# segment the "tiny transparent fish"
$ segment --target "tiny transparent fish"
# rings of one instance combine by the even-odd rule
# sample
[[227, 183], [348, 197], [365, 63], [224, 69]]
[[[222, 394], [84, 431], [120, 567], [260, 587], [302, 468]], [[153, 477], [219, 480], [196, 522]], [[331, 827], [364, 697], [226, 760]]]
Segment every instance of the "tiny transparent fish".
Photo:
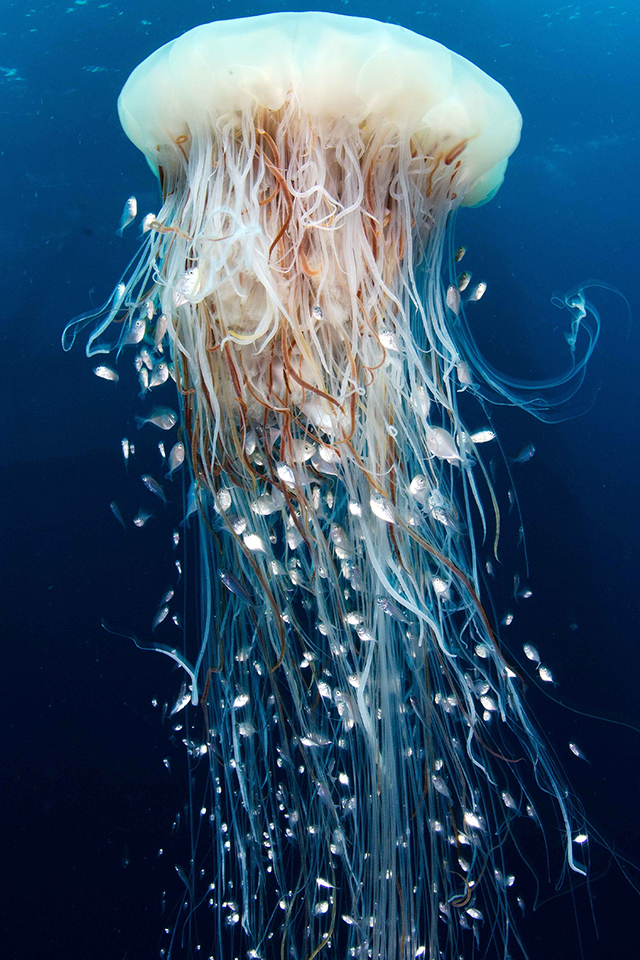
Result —
[[407, 624], [411, 622], [404, 614], [399, 606], [389, 598], [381, 596], [376, 597], [376, 602], [381, 609], [388, 615], [400, 622]]
[[187, 495], [186, 510], [182, 523], [184, 524], [188, 519], [198, 508], [198, 489], [196, 481], [194, 479], [190, 485]]
[[470, 282], [471, 278], [471, 273], [465, 271], [458, 276], [457, 281], [457, 286], [459, 291], [462, 292], [467, 288]]
[[169, 606], [164, 606], [159, 610], [154, 619], [152, 625], [152, 630], [155, 630], [167, 617], [169, 613]]
[[444, 780], [439, 776], [432, 774], [431, 779], [433, 786], [437, 792], [449, 799], [451, 799], [451, 795], [449, 790]]
[[527, 462], [532, 459], [536, 452], [536, 447], [532, 444], [528, 444], [519, 452], [517, 456], [512, 459], [512, 462], [521, 464]]
[[115, 501], [112, 501], [109, 506], [115, 518], [120, 522], [122, 526], [126, 529], [126, 525], [121, 513], [120, 509]]
[[460, 262], [464, 256], [466, 252], [467, 248], [464, 246], [460, 246], [457, 250], [454, 258], [456, 262]]
[[163, 489], [159, 482], [154, 479], [151, 475], [145, 474], [140, 477], [142, 481], [149, 491], [162, 500], [166, 506], [167, 501]]
[[224, 570], [219, 570], [218, 575], [221, 581], [227, 589], [251, 606], [255, 606], [254, 602], [247, 589], [234, 575]]
[[585, 762], [589, 762], [583, 752], [578, 746], [578, 745], [573, 742], [569, 742], [569, 748], [574, 755], [578, 758], [584, 760]]
[[137, 215], [137, 201], [135, 196], [131, 196], [126, 200], [121, 218], [119, 227], [116, 232], [119, 236], [123, 236], [123, 231], [134, 221]]
[[191, 700], [191, 691], [187, 686], [186, 682], [183, 682], [179, 695], [173, 707], [170, 712], [170, 716], [173, 716], [182, 711]]
[[537, 664], [541, 663], [541, 659], [538, 651], [533, 645], [529, 644], [523, 644], [523, 650], [526, 657]]
[[123, 457], [126, 465], [128, 462], [131, 452], [130, 444], [128, 438], [123, 438], [121, 442], [121, 446]]
[[140, 391], [139, 395], [141, 398], [148, 392], [149, 386], [149, 373], [146, 367], [142, 366], [139, 372], [138, 377], [138, 381], [140, 385]]

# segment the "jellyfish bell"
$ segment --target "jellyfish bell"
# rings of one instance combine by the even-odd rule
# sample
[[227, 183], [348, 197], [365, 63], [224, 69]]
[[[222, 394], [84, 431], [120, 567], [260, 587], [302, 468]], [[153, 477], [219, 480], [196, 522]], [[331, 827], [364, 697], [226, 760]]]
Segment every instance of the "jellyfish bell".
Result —
[[455, 210], [487, 202], [498, 190], [520, 133], [521, 116], [504, 88], [445, 47], [396, 26], [324, 13], [287, 13], [202, 25], [158, 50], [133, 72], [119, 98], [121, 124], [159, 179], [163, 207], [145, 220], [143, 246], [102, 313], [72, 322], [63, 342], [69, 347], [80, 327], [95, 318], [87, 355], [128, 348], [140, 323], [156, 364], [171, 356], [197, 523], [199, 617], [184, 651], [150, 641], [143, 646], [170, 655], [190, 677], [192, 702], [205, 712], [203, 747], [211, 762], [211, 870], [201, 870], [194, 850], [187, 884], [191, 908], [173, 925], [167, 955], [177, 955], [181, 941], [196, 949], [195, 905], [209, 901], [222, 955], [314, 957], [330, 946], [346, 957], [398, 959], [472, 956], [479, 941], [486, 956], [521, 952], [509, 879], [518, 872], [518, 846], [510, 841], [519, 814], [551, 796], [569, 867], [582, 873], [572, 854], [576, 822], [570, 795], [523, 705], [520, 673], [509, 666], [481, 600], [479, 528], [496, 552], [500, 528], [496, 499], [480, 455], [459, 411], [459, 372], [467, 359], [457, 342], [459, 318], [448, 306], [441, 274]]
[[403, 28], [366, 19], [326, 14], [279, 13], [245, 19], [217, 22], [197, 27], [159, 49], [133, 71], [119, 98], [118, 109], [124, 131], [146, 157], [153, 171], [180, 164], [184, 152], [176, 148], [218, 125], [223, 117], [238, 131], [247, 116], [252, 117], [261, 109], [276, 113], [291, 104], [302, 118], [333, 122], [342, 119], [360, 126], [364, 143], [379, 129], [392, 125], [426, 149], [436, 150], [449, 166], [463, 150], [467, 182], [462, 202], [469, 206], [484, 202], [496, 192], [503, 178], [507, 160], [519, 141], [521, 116], [505, 89], [468, 61], [438, 43]]
[[[353, 407], [363, 376], [386, 366], [381, 320], [394, 332], [418, 297], [413, 272], [417, 261], [427, 259], [433, 277], [438, 273], [447, 216], [459, 205], [484, 203], [498, 188], [520, 132], [520, 114], [505, 90], [470, 63], [434, 42], [396, 26], [326, 14], [279, 14], [200, 26], [161, 48], [132, 73], [117, 104], [123, 127], [159, 177], [165, 206], [150, 227], [163, 244], [160, 310], [168, 316], [182, 371], [198, 394], [212, 378], [216, 423], [202, 404], [200, 429], [216, 440], [223, 409], [235, 421], [240, 398], [251, 420], [278, 406], [292, 407], [316, 429], [328, 430], [337, 441], [353, 433]], [[439, 315], [435, 332], [446, 355], [459, 359]], [[193, 322], [181, 323], [180, 306]]]

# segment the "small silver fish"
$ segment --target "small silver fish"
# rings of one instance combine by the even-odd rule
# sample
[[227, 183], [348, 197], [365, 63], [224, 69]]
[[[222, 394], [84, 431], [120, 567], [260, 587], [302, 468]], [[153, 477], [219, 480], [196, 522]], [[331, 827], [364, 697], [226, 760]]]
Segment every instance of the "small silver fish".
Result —
[[131, 323], [122, 341], [123, 345], [134, 345], [140, 342], [144, 337], [146, 329], [146, 322], [142, 317], [138, 317], [133, 323]]
[[489, 442], [495, 439], [496, 436], [494, 431], [489, 428], [485, 428], [472, 433], [470, 437], [474, 444], [479, 444]]
[[538, 669], [538, 673], [541, 680], [545, 682], [552, 683], [555, 687], [556, 683], [554, 676], [551, 671], [545, 666], [539, 663]]
[[167, 431], [173, 428], [176, 424], [178, 420], [178, 416], [176, 412], [170, 408], [159, 406], [153, 409], [148, 417], [142, 417], [136, 416], [136, 422], [139, 430], [147, 424], [151, 424], [160, 429]]
[[149, 371], [153, 370], [154, 363], [149, 351], [146, 347], [142, 347], [139, 352], [138, 356], [140, 360]]
[[119, 227], [117, 231], [116, 230], [117, 235], [122, 236], [124, 231], [135, 219], [137, 215], [137, 201], [135, 196], [130, 196], [125, 203]]
[[169, 470], [165, 477], [171, 480], [173, 473], [183, 464], [185, 457], [185, 448], [183, 442], [177, 442], [172, 448], [169, 454], [168, 462], [169, 464]]
[[186, 682], [183, 682], [180, 692], [175, 704], [168, 715], [173, 716], [182, 711], [191, 700], [191, 691], [187, 686]]
[[391, 524], [395, 524], [396, 520], [395, 513], [392, 504], [387, 498], [380, 494], [373, 494], [370, 498], [370, 507], [375, 516], [387, 523]]
[[457, 250], [454, 258], [456, 262], [461, 261], [465, 254], [467, 249], [465, 246], [460, 246]]
[[167, 363], [164, 361], [160, 361], [155, 367], [149, 378], [149, 389], [152, 389], [166, 382], [169, 377], [169, 371]]
[[131, 452], [129, 440], [127, 438], [123, 438], [121, 442], [122, 453], [126, 465], [128, 465], [129, 456]]
[[482, 297], [486, 291], [487, 287], [487, 282], [482, 281], [476, 285], [471, 292], [468, 298], [468, 302], [479, 301]]
[[116, 371], [109, 367], [104, 365], [94, 367], [93, 372], [97, 377], [116, 383], [119, 381], [119, 375]]
[[151, 475], [146, 474], [141, 476], [142, 481], [149, 491], [161, 499], [166, 506], [167, 501], [163, 490], [160, 484]]
[[163, 339], [167, 330], [167, 318], [164, 313], [157, 318], [154, 334], [154, 350], [159, 351]]
[[462, 292], [467, 288], [470, 282], [471, 278], [471, 273], [465, 271], [458, 276], [457, 281], [457, 286], [459, 291]]
[[176, 308], [188, 302], [189, 297], [193, 296], [197, 288], [199, 279], [199, 271], [198, 267], [192, 267], [185, 272], [178, 280], [175, 285], [173, 292], [173, 303]]
[[446, 302], [447, 306], [456, 317], [459, 313], [461, 301], [459, 291], [457, 287], [450, 285], [447, 290], [446, 297]]

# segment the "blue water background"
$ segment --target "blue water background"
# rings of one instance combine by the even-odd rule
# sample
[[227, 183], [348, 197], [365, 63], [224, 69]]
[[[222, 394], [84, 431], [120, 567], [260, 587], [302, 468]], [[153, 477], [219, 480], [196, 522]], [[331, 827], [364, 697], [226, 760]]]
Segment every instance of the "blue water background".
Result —
[[[184, 775], [176, 748], [173, 775], [161, 763], [171, 748], [150, 701], [175, 696], [178, 680], [170, 665], [100, 631], [102, 614], [156, 603], [165, 586], [156, 560], [165, 547], [153, 530], [123, 532], [108, 510], [124, 482], [118, 442], [132, 427], [128, 396], [93, 376], [81, 348], [62, 354], [59, 334], [70, 317], [105, 300], [137, 245], [133, 229], [120, 240], [115, 234], [124, 201], [133, 192], [143, 213], [157, 208], [156, 186], [144, 162], [119, 129], [115, 100], [130, 70], [157, 47], [200, 22], [288, 9], [317, 9], [318, 4], [155, 2], [3, 3], [0, 15], [0, 91], [2, 195], [1, 266], [2, 510], [2, 762], [0, 951], [12, 960], [84, 957], [134, 960], [157, 956], [162, 890], [174, 901], [181, 895], [172, 862], [156, 857], [184, 800]], [[553, 376], [567, 360], [566, 315], [553, 308], [550, 295], [596, 277], [624, 291], [635, 319], [631, 322], [622, 300], [605, 291], [591, 291], [603, 318], [602, 336], [585, 381], [583, 415], [555, 425], [543, 425], [517, 411], [498, 410], [496, 420], [508, 454], [534, 442], [538, 455], [516, 472], [530, 555], [533, 598], [517, 610], [512, 645], [534, 641], [561, 683], [553, 695], [572, 708], [640, 728], [639, 529], [640, 329], [638, 223], [640, 14], [636, 3], [599, 2], [556, 4], [529, 0], [442, 1], [431, 3], [334, 3], [321, 9], [391, 20], [438, 40], [468, 58], [506, 86], [524, 115], [523, 136], [498, 197], [486, 207], [461, 214], [457, 231], [475, 275], [489, 281], [489, 291], [475, 309], [478, 339], [497, 366], [523, 376]], [[625, 727], [588, 719], [557, 707], [532, 686], [529, 700], [594, 823], [614, 850], [640, 863], [638, 820], [640, 735]], [[523, 936], [532, 957], [597, 960], [637, 956], [639, 899], [614, 867], [591, 885], [598, 940], [585, 889], [551, 902], [523, 921]], [[578, 741], [592, 762], [584, 765], [567, 751], [568, 740]]]

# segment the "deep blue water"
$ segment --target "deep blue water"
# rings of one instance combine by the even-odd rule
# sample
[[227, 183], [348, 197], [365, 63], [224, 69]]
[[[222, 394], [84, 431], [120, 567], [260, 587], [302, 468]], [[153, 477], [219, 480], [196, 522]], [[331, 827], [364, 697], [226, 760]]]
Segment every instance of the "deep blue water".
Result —
[[[59, 334], [69, 318], [106, 298], [136, 246], [135, 235], [114, 236], [125, 198], [134, 193], [143, 211], [156, 206], [155, 184], [143, 160], [120, 131], [116, 98], [131, 69], [157, 47], [200, 22], [287, 9], [316, 9], [388, 19], [428, 35], [469, 58], [507, 87], [524, 116], [523, 138], [496, 200], [459, 218], [458, 235], [490, 289], [476, 309], [479, 339], [497, 365], [523, 375], [552, 375], [568, 359], [552, 295], [595, 277], [622, 290], [631, 303], [632, 323], [621, 299], [603, 290], [591, 292], [603, 318], [602, 337], [588, 370], [582, 415], [551, 426], [502, 408], [495, 418], [508, 453], [534, 442], [538, 455], [516, 471], [531, 563], [532, 600], [516, 614], [511, 643], [535, 642], [561, 683], [553, 694], [562, 704], [604, 719], [588, 720], [531, 689], [530, 703], [595, 826], [613, 850], [640, 865], [638, 818], [640, 734], [609, 719], [640, 728], [640, 654], [638, 448], [640, 422], [638, 188], [640, 14], [635, 3], [544, 3], [539, 0], [487, 0], [423, 3], [249, 4], [128, 0], [124, 3], [23, 3], [3, 1], [0, 22], [0, 94], [2, 178], [2, 402], [3, 656], [2, 844], [0, 953], [9, 960], [81, 957], [135, 960], [157, 956], [162, 889], [173, 902], [180, 894], [173, 863], [185, 852], [169, 831], [186, 793], [180, 749], [172, 745], [150, 702], [174, 697], [176, 680], [170, 665], [100, 631], [100, 616], [120, 613], [122, 622], [162, 594], [165, 541], [152, 527], [125, 533], [108, 510], [125, 485], [118, 441], [132, 426], [128, 397], [95, 378], [81, 348], [62, 354]], [[639, 898], [614, 866], [601, 857], [589, 893], [585, 888], [528, 912], [521, 929], [532, 958], [598, 959], [637, 956]], [[567, 751], [568, 740], [578, 741], [592, 762], [584, 765]], [[172, 775], [161, 761], [171, 756]]]

